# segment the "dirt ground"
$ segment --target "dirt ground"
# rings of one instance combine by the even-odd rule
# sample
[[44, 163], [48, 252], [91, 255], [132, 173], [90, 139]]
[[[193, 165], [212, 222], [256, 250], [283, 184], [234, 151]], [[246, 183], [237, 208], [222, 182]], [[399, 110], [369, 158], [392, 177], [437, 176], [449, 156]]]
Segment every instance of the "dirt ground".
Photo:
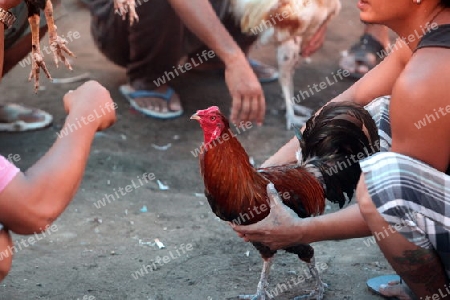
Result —
[[[69, 77], [89, 72], [91, 78], [99, 81], [109, 89], [118, 105], [118, 123], [96, 137], [81, 188], [68, 208], [56, 222], [52, 230], [32, 245], [28, 244], [15, 255], [12, 271], [5, 281], [0, 284], [0, 299], [11, 300], [46, 299], [58, 300], [69, 299], [167, 300], [172, 299], [203, 300], [236, 299], [238, 294], [255, 292], [262, 263], [257, 252], [251, 245], [240, 240], [228, 226], [213, 215], [205, 198], [201, 195], [203, 187], [199, 174], [198, 159], [190, 153], [202, 143], [202, 134], [198, 124], [188, 117], [197, 110], [216, 104], [228, 113], [230, 99], [222, 76], [190, 72], [170, 82], [182, 97], [185, 113], [181, 118], [171, 121], [160, 121], [146, 118], [131, 110], [128, 104], [118, 91], [118, 86], [126, 81], [124, 70], [111, 64], [94, 47], [89, 31], [90, 14], [74, 0], [64, 0], [64, 9], [71, 13], [58, 22], [59, 33], [67, 37], [69, 32], [76, 33], [69, 46], [78, 56], [72, 61], [75, 70], [71, 73], [64, 68], [56, 69], [46, 54], [54, 78]], [[79, 83], [53, 84], [44, 78], [40, 81], [45, 88], [34, 95], [32, 84], [26, 81], [30, 66], [19, 66], [5, 77], [0, 87], [1, 102], [16, 102], [45, 109], [55, 117], [54, 124], [49, 129], [28, 133], [0, 134], [1, 155], [18, 154], [21, 159], [16, 164], [25, 170], [47, 151], [55, 140], [65, 118], [61, 101], [64, 92], [77, 87]], [[367, 246], [362, 238], [351, 240], [314, 243], [324, 282], [330, 284], [324, 299], [380, 299], [367, 290], [365, 282], [368, 278], [393, 272], [376, 246]], [[358, 37], [362, 30], [354, 1], [343, 1], [343, 11], [331, 24], [324, 47], [297, 71], [295, 78], [295, 91], [304, 90], [310, 85], [324, 81], [336, 71], [340, 52], [348, 48]], [[264, 85], [268, 106], [268, 112], [264, 126], [246, 131], [238, 137], [249, 154], [260, 164], [293, 135], [286, 130], [284, 115], [280, 109], [282, 102], [281, 93], [278, 83]], [[271, 288], [281, 287], [292, 279], [305, 274], [306, 268], [295, 256], [280, 252], [272, 269]], [[304, 104], [316, 109], [349, 86], [353, 81], [344, 79], [305, 100]], [[274, 299], [291, 299], [310, 286], [311, 282], [307, 280], [303, 284], [293, 285]], [[136, 186], [110, 203], [98, 208], [94, 205], [108, 194], [112, 195], [134, 182]], [[273, 48], [257, 48], [253, 56], [275, 65]], [[155, 180], [140, 184], [138, 180], [145, 173], [154, 174]], [[170, 188], [166, 190], [159, 189], [156, 179]], [[157, 238], [166, 246], [162, 250], [154, 243]], [[142, 277], [135, 273], [148, 264], [147, 273], [142, 269]], [[14, 236], [17, 242], [26, 237]], [[160, 150], [165, 145], [170, 145], [167, 150]], [[333, 205], [328, 212], [337, 209]]]

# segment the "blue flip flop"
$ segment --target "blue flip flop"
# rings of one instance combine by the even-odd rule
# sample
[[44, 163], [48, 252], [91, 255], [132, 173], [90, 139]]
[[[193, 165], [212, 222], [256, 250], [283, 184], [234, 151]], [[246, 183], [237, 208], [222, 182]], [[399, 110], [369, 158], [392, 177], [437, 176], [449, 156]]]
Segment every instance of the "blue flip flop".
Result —
[[152, 97], [153, 98], [159, 98], [163, 100], [168, 104], [175, 92], [170, 86], [164, 94], [159, 92], [148, 90], [134, 90], [131, 86], [127, 85], [122, 85], [119, 89], [123, 96], [127, 99], [130, 104], [135, 110], [140, 112], [145, 115], [151, 117], [164, 120], [176, 118], [183, 114], [183, 109], [176, 111], [172, 111], [162, 112], [156, 111], [141, 107], [136, 103], [135, 99], [140, 98]]
[[[248, 59], [250, 65], [253, 69], [255, 73], [256, 74], [257, 74], [256, 69], [258, 68], [262, 69], [263, 68], [269, 68], [269, 66], [267, 66], [253, 59], [248, 58], [250, 59]], [[268, 83], [273, 82], [279, 79], [279, 75], [278, 72], [274, 72], [272, 76], [265, 78], [258, 77], [258, 80], [262, 83]]]
[[402, 281], [399, 275], [383, 275], [383, 276], [379, 276], [374, 278], [369, 279], [366, 283], [369, 290], [374, 293], [385, 298], [385, 299], [394, 300], [398, 300], [398, 298], [396, 297], [387, 297], [383, 295], [379, 292], [381, 285], [386, 285], [390, 282], [397, 281], [401, 283]]

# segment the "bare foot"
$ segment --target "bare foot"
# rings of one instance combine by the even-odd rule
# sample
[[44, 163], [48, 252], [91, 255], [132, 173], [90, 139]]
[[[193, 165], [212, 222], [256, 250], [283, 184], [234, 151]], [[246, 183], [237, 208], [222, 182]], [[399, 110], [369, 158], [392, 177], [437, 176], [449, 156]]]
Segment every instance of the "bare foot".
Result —
[[[155, 97], [141, 98], [136, 98], [135, 101], [140, 107], [164, 113], [170, 111], [177, 111], [182, 110], [181, 102], [178, 94], [175, 92], [168, 102], [167, 102], [160, 98]], [[164, 94], [167, 93], [169, 86], [165, 85], [152, 90], [152, 91]]]
[[401, 283], [397, 281], [393, 281], [386, 284], [388, 285], [384, 284], [381, 285], [379, 290], [380, 294], [381, 294], [388, 297], [395, 297], [399, 299], [400, 300], [413, 300], [414, 298], [412, 297], [410, 289], [403, 283]]
[[131, 86], [127, 85], [120, 88], [121, 92], [128, 100], [133, 108], [147, 116], [162, 119], [169, 119], [177, 117], [183, 114], [183, 110], [179, 96], [172, 88], [167, 85], [164, 85], [156, 88], [146, 88], [143, 84], [136, 81]]

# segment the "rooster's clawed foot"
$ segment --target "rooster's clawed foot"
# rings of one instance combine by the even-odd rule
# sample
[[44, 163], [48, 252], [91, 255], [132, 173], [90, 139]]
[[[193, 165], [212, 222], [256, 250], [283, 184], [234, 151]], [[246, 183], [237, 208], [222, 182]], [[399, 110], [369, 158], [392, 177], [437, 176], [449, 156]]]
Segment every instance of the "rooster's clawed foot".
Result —
[[327, 284], [323, 282], [321, 278], [317, 268], [315, 266], [315, 259], [316, 258], [312, 257], [310, 262], [308, 263], [307, 264], [312, 277], [315, 281], [315, 289], [311, 290], [309, 294], [300, 296], [294, 298], [294, 300], [322, 300], [324, 296], [325, 288], [329, 287], [328, 286]]
[[126, 19], [126, 15], [129, 14], [129, 19], [130, 25], [133, 25], [135, 21], [139, 21], [139, 18], [136, 11], [136, 4], [135, 0], [115, 0], [114, 2], [115, 8], [115, 12], [121, 16], [124, 21]]
[[36, 92], [39, 88], [39, 82], [40, 68], [42, 68], [44, 72], [49, 79], [51, 79], [51, 76], [47, 68], [45, 63], [41, 52], [33, 47], [32, 54], [32, 68], [28, 79], [29, 79], [30, 82], [33, 78], [35, 81], [35, 90]]
[[328, 286], [327, 284], [321, 281], [320, 282], [316, 287], [314, 290], [309, 291], [309, 294], [295, 297], [294, 300], [322, 300], [324, 296], [325, 288], [329, 287]]
[[300, 127], [300, 128], [308, 121], [310, 117], [308, 116], [286, 115], [286, 127], [288, 130], [292, 129], [296, 127]]
[[68, 41], [64, 39], [57, 35], [53, 36], [55, 37], [50, 38], [50, 48], [52, 52], [54, 57], [54, 61], [57, 67], [58, 67], [58, 61], [62, 61], [69, 70], [72, 70], [69, 60], [64, 56], [64, 52], [71, 56], [75, 57], [74, 53], [70, 51], [66, 45]]
[[270, 271], [271, 266], [273, 262], [273, 257], [269, 257], [271, 258], [265, 258], [264, 261], [263, 268], [261, 274], [260, 280], [258, 284], [256, 294], [254, 295], [241, 295], [240, 294], [239, 299], [246, 300], [266, 300], [266, 289], [268, 285], [268, 279]]
[[[312, 110], [303, 106], [295, 105], [293, 109], [295, 113], [290, 113], [288, 110], [286, 113], [286, 122], [287, 128], [288, 130], [293, 128], [296, 126], [301, 127], [308, 121], [311, 116], [312, 112]], [[294, 114], [297, 113], [304, 115], [305, 116], [301, 116]]]

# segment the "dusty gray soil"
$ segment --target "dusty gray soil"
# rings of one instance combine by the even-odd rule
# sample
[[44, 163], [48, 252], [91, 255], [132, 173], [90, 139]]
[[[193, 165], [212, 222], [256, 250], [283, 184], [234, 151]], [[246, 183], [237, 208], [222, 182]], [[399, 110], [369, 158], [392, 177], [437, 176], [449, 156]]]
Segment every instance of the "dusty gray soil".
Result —
[[[211, 212], [205, 198], [197, 195], [203, 189], [199, 173], [198, 160], [190, 153], [203, 141], [198, 123], [189, 120], [189, 116], [198, 109], [217, 104], [227, 113], [230, 100], [222, 75], [212, 76], [191, 72], [171, 82], [182, 97], [185, 110], [184, 116], [174, 121], [159, 121], [146, 118], [129, 109], [129, 105], [118, 92], [118, 86], [126, 81], [124, 70], [113, 65], [98, 53], [90, 37], [88, 11], [73, 0], [63, 2], [70, 14], [58, 22], [60, 34], [66, 35], [71, 31], [80, 33], [69, 45], [76, 55], [73, 74], [62, 68], [56, 70], [46, 55], [53, 77], [67, 77], [88, 72], [109, 89], [118, 105], [118, 121], [115, 126], [96, 137], [81, 188], [70, 206], [55, 223], [54, 232], [15, 254], [13, 268], [8, 278], [0, 284], [0, 299], [11, 300], [46, 299], [137, 299], [183, 299], [202, 300], [235, 299], [241, 293], [251, 293], [255, 291], [262, 262], [258, 254], [250, 244], [242, 242], [226, 224], [218, 220]], [[24, 170], [45, 153], [54, 141], [65, 117], [61, 103], [62, 94], [80, 84], [53, 84], [44, 78], [40, 81], [45, 88], [34, 96], [32, 84], [27, 82], [29, 67], [18, 67], [5, 77], [0, 87], [1, 102], [16, 102], [43, 108], [55, 116], [54, 126], [44, 130], [30, 133], [0, 134], [0, 150], [3, 155], [20, 154], [18, 165]], [[366, 290], [365, 282], [368, 278], [392, 272], [376, 246], [366, 246], [363, 239], [314, 243], [324, 281], [330, 284], [324, 299], [379, 299]], [[295, 77], [296, 90], [306, 90], [308, 86], [325, 80], [335, 72], [340, 54], [356, 40], [362, 30], [354, 1], [344, 1], [343, 13], [330, 26], [325, 45], [313, 58], [311, 63], [302, 65]], [[264, 127], [249, 130], [238, 136], [248, 153], [260, 164], [293, 135], [285, 130], [284, 114], [280, 110], [282, 102], [281, 93], [277, 83], [264, 85], [268, 105], [268, 112]], [[273, 288], [305, 273], [305, 265], [293, 256], [280, 252], [272, 269], [271, 286]], [[350, 85], [352, 80], [343, 80], [304, 101], [305, 105], [316, 109]], [[97, 201], [132, 184], [132, 179], [137, 186], [104, 207], [96, 208]], [[309, 280], [284, 291], [274, 299], [291, 299], [310, 286]], [[141, 186], [138, 180], [145, 173], [153, 173], [158, 180], [169, 186], [169, 190], [160, 190], [154, 180]], [[274, 65], [273, 48], [255, 49], [254, 55]], [[134, 278], [143, 265], [150, 265], [140, 278]], [[153, 242], [157, 237], [167, 248], [159, 249]], [[159, 150], [151, 145], [163, 146], [170, 143], [171, 147], [166, 151]], [[25, 237], [15, 235], [17, 242]], [[140, 212], [145, 205], [148, 212]]]

